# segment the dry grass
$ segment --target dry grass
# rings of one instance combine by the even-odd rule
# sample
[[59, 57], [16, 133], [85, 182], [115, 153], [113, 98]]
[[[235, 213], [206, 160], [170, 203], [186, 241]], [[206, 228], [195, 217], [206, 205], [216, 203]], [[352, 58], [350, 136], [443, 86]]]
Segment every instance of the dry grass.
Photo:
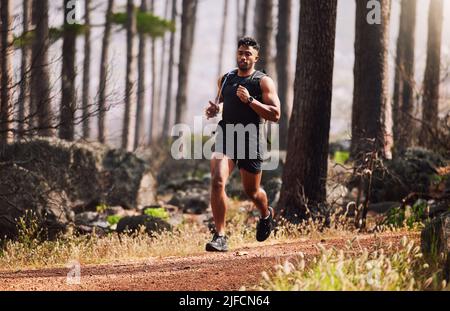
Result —
[[253, 289], [260, 290], [305, 291], [341, 291], [366, 290], [370, 291], [429, 290], [439, 290], [446, 289], [447, 285], [443, 278], [443, 273], [436, 265], [431, 266], [425, 262], [418, 246], [404, 236], [399, 247], [393, 248], [392, 245], [385, 248], [380, 248], [370, 252], [365, 249], [356, 249], [356, 254], [353, 244], [349, 242], [346, 250], [325, 249], [322, 245], [318, 246], [321, 255], [307, 261], [302, 253], [295, 264], [288, 262], [276, 266], [273, 272], [262, 272], [262, 282]]
[[[0, 270], [9, 270], [30, 269], [46, 267], [63, 267], [70, 261], [75, 260], [83, 264], [94, 264], [121, 263], [143, 261], [152, 257], [185, 256], [203, 253], [205, 243], [210, 240], [211, 234], [206, 227], [191, 223], [184, 223], [180, 225], [171, 232], [165, 232], [150, 237], [142, 231], [133, 235], [124, 235], [110, 234], [105, 237], [99, 237], [95, 235], [79, 236], [69, 232], [54, 241], [39, 241], [37, 229], [32, 222], [27, 225], [23, 221], [19, 241], [8, 241], [0, 251]], [[280, 226], [276, 235], [265, 244], [273, 244], [294, 241], [301, 238], [324, 239], [334, 237], [350, 237], [356, 235], [351, 222], [342, 215], [333, 217], [330, 226], [326, 227], [319, 221], [312, 221], [299, 225], [285, 223]], [[255, 241], [257, 215], [249, 202], [232, 201], [227, 212], [227, 232], [230, 238], [229, 242], [231, 250], [252, 245]]]

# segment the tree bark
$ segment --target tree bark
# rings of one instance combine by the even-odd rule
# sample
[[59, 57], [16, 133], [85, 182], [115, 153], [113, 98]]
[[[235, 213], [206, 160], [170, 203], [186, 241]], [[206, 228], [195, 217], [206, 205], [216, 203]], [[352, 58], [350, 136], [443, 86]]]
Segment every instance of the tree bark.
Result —
[[[22, 53], [21, 58], [21, 70], [20, 74], [21, 78], [20, 85], [20, 92], [18, 100], [18, 127], [17, 138], [20, 139], [24, 138], [25, 134], [29, 127], [27, 124], [29, 122], [30, 104], [30, 97], [29, 90], [30, 92], [29, 81], [29, 72], [31, 64], [31, 50], [28, 44], [24, 44], [21, 49]], [[25, 35], [29, 33], [31, 25], [31, 8], [32, 4], [31, 0], [23, 0], [22, 7], [23, 13], [22, 11], [23, 20], [22, 24], [23, 28], [22, 34]]]
[[194, 41], [195, 28], [196, 22], [197, 0], [183, 0], [183, 7], [181, 31], [180, 54], [178, 81], [178, 89], [176, 103], [176, 115], [175, 120], [176, 124], [182, 123], [186, 121], [187, 101], [187, 95], [189, 72]]
[[265, 0], [257, 3], [255, 11], [255, 21], [254, 25], [255, 29], [256, 39], [261, 46], [261, 49], [259, 54], [260, 58], [255, 67], [259, 70], [264, 70], [268, 74], [272, 76], [276, 74], [274, 60], [272, 52], [273, 46], [273, 0]]
[[290, 101], [291, 71], [291, 20], [292, 0], [279, 0], [278, 27], [278, 31], [276, 39], [277, 47], [277, 59], [276, 57], [277, 72], [278, 92], [281, 103], [280, 134], [280, 150], [286, 150], [287, 146], [289, 120], [290, 114]]
[[105, 127], [106, 119], [106, 113], [107, 109], [106, 104], [106, 92], [107, 82], [108, 66], [109, 50], [111, 34], [112, 21], [112, 17], [114, 6], [114, 0], [108, 0], [107, 10], [105, 17], [105, 25], [103, 38], [101, 55], [100, 68], [98, 99], [98, 141], [102, 143], [106, 143], [106, 131]]
[[416, 14], [416, 0], [402, 0], [401, 5], [400, 25], [397, 46], [395, 77], [393, 105], [392, 103], [393, 122], [394, 150], [396, 154], [400, 154], [406, 150], [412, 143], [412, 136], [413, 120], [412, 118], [414, 106], [414, 89], [415, 85], [414, 74], [415, 44]]
[[[151, 71], [152, 81], [151, 102], [150, 121], [149, 140], [149, 145], [151, 145], [156, 141], [159, 121], [160, 108], [158, 104], [158, 100], [157, 96], [158, 92], [157, 87], [157, 79], [156, 74], [157, 76], [156, 63], [157, 63], [156, 56], [156, 42], [155, 38], [151, 38]], [[150, 12], [154, 13], [154, 0], [151, 0]]]
[[84, 48], [84, 55], [83, 74], [82, 97], [82, 105], [83, 121], [82, 125], [83, 129], [83, 139], [89, 139], [91, 134], [90, 119], [90, 109], [91, 105], [90, 98], [90, 84], [91, 50], [91, 28], [90, 13], [91, 9], [90, 6], [91, 0], [85, 0], [85, 17]]
[[223, 58], [225, 43], [226, 37], [226, 33], [228, 14], [228, 1], [226, 0], [224, 2], [223, 15], [222, 26], [220, 39], [219, 48], [219, 59], [218, 72], [217, 76], [219, 77], [222, 73], [223, 67]]
[[[144, 123], [145, 121], [145, 90], [146, 76], [145, 72], [146, 66], [147, 38], [145, 34], [139, 33], [138, 70], [137, 106], [136, 113], [135, 133], [134, 142], [134, 150], [136, 150], [141, 142], [141, 140], [145, 133]], [[141, 12], [147, 12], [148, 9], [147, 4], [147, 0], [141, 0], [141, 4], [140, 9]]]
[[64, 15], [63, 38], [62, 65], [62, 96], [60, 108], [60, 119], [59, 138], [70, 141], [74, 141], [74, 128], [76, 107], [75, 84], [76, 74], [75, 69], [76, 37], [77, 35], [73, 26], [67, 22], [73, 8], [70, 7], [71, 0], [64, 0]]
[[[173, 107], [172, 102], [173, 96], [172, 92], [173, 88], [173, 74], [175, 54], [175, 32], [172, 32], [170, 35], [169, 61], [168, 66], [167, 90], [166, 97], [166, 101], [164, 123], [163, 134], [164, 138], [168, 138], [170, 134], [170, 130], [172, 123], [172, 109]], [[173, 23], [176, 24], [177, 8], [177, 0], [172, 0], [172, 14], [171, 18]]]
[[1, 73], [0, 112], [0, 146], [5, 145], [12, 141], [13, 136], [12, 133], [13, 126], [12, 125], [12, 116], [13, 110], [12, 99], [13, 101], [12, 92], [12, 84], [13, 80], [12, 71], [12, 41], [13, 37], [12, 32], [12, 0], [2, 0], [0, 7], [1, 37]]
[[[236, 13], [237, 19], [236, 26], [237, 40], [239, 40], [243, 31], [243, 15], [241, 11], [242, 9], [242, 5], [241, 0], [236, 0]], [[226, 3], [226, 0], [225, 1]]]
[[[161, 51], [162, 49], [159, 74], [160, 80], [160, 86], [158, 90], [159, 91], [158, 98], [159, 106], [161, 110], [163, 106], [162, 104], [164, 97], [164, 82], [167, 66], [168, 67], [166, 53], [167, 55], [167, 36], [165, 33], [161, 40]], [[164, 14], [165, 19], [168, 20], [171, 18], [170, 5], [170, 1], [165, 1], [165, 5]], [[158, 131], [158, 139], [161, 138], [163, 131], [162, 127], [166, 124], [160, 124]]]
[[351, 154], [354, 159], [360, 159], [364, 158], [365, 153], [376, 151], [383, 157], [386, 155], [386, 144], [388, 131], [386, 122], [388, 103], [388, 55], [389, 29], [391, 0], [384, 0], [380, 1], [381, 7], [381, 24], [368, 24], [367, 19], [370, 10], [367, 7], [368, 0], [356, 1], [355, 55], [354, 76], [354, 86], [352, 116], [352, 131]]
[[302, 0], [301, 4], [295, 87], [294, 105], [290, 122], [288, 148], [286, 162], [283, 172], [283, 183], [280, 200], [277, 208], [282, 216], [291, 222], [296, 222], [307, 217], [307, 208], [312, 209], [320, 203], [326, 201], [326, 183], [328, 160], [329, 132], [330, 128], [334, 57], [337, 5], [337, 0]]
[[426, 67], [424, 77], [424, 90], [422, 106], [422, 128], [420, 132], [420, 141], [421, 145], [429, 148], [433, 148], [433, 140], [438, 131], [439, 117], [439, 105], [441, 58], [442, 24], [443, 25], [443, 0], [431, 0], [430, 5], [428, 21], [428, 33], [427, 56]]
[[48, 0], [33, 0], [33, 6], [32, 10], [33, 22], [35, 26], [35, 33], [32, 46], [31, 88], [31, 113], [33, 128], [36, 129], [39, 136], [55, 136], [55, 130], [52, 124], [54, 120], [53, 112], [51, 107], [50, 92], [50, 80], [48, 56], [49, 44], [49, 39]]
[[243, 19], [243, 30], [241, 36], [246, 36], [248, 31], [248, 16], [250, 4], [250, 0], [245, 0], [244, 4]]
[[130, 123], [132, 106], [135, 101], [134, 91], [135, 75], [135, 62], [134, 53], [135, 55], [134, 43], [137, 30], [136, 17], [136, 13], [133, 0], [127, 0], [127, 20], [126, 24], [127, 36], [127, 54], [125, 90], [125, 104], [123, 124], [122, 133], [122, 149], [129, 150], [130, 146]]

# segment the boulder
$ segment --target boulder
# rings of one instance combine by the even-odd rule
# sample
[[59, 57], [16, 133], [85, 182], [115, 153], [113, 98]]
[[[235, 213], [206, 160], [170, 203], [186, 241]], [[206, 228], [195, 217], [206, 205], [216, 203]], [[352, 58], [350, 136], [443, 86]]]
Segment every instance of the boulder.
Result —
[[10, 165], [0, 165], [1, 176], [0, 183], [0, 239], [6, 238], [15, 239], [18, 235], [17, 221], [21, 218], [26, 216], [29, 210], [32, 214], [32, 221], [36, 221], [39, 228], [44, 230], [45, 238], [54, 239], [58, 233], [65, 231], [67, 225], [73, 221], [73, 212], [69, 210], [68, 205], [69, 201], [67, 195], [63, 190], [53, 188], [44, 177], [36, 173], [14, 164]]
[[[0, 154], [0, 161], [16, 163], [20, 166], [43, 177], [52, 188], [66, 193], [71, 202], [76, 202], [77, 207], [84, 205], [93, 207], [101, 203], [113, 206], [119, 205], [128, 208], [137, 208], [152, 204], [156, 201], [155, 180], [146, 163], [131, 153], [120, 150], [111, 149], [104, 145], [96, 143], [68, 142], [54, 138], [37, 138], [27, 141], [22, 141], [7, 145]], [[94, 211], [92, 207], [86, 210]]]
[[439, 155], [425, 149], [419, 148], [413, 148], [408, 150], [404, 155], [384, 163], [384, 169], [378, 169], [373, 172], [373, 179], [372, 190], [370, 198], [373, 203], [389, 201], [400, 201], [412, 193], [418, 193], [427, 194], [434, 182], [438, 173], [438, 168], [444, 166], [445, 162]]
[[180, 190], [175, 193], [172, 198], [167, 204], [172, 205], [179, 207], [184, 213], [197, 214], [201, 214], [205, 212], [209, 207], [210, 195], [208, 190], [200, 188], [193, 188], [186, 191], [182, 191]]
[[169, 223], [159, 218], [153, 217], [146, 215], [135, 216], [125, 217], [121, 219], [117, 225], [116, 231], [119, 233], [134, 233], [139, 231], [141, 227], [145, 227], [146, 233], [150, 235], [154, 233], [159, 233], [165, 231], [171, 231], [172, 227]]
[[277, 205], [280, 197], [280, 193], [282, 185], [282, 181], [281, 178], [274, 178], [271, 180], [266, 182], [263, 188], [266, 192], [268, 198], [269, 204], [271, 207], [276, 208]]
[[[447, 281], [450, 281], [450, 211], [442, 214], [438, 217], [433, 219], [426, 225], [421, 234], [421, 245], [422, 251], [426, 257], [432, 260], [437, 260], [443, 264], [446, 277]], [[440, 257], [442, 253], [443, 257]]]

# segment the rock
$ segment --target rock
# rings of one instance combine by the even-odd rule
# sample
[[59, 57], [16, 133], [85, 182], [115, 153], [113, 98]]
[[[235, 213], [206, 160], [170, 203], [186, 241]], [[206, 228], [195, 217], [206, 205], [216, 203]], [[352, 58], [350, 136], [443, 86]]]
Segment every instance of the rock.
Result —
[[[168, 219], [163, 219], [166, 220], [171, 226], [176, 226], [182, 223], [183, 221], [183, 214], [181, 210], [176, 206], [162, 203], [163, 204], [154, 205], [145, 207], [143, 210], [144, 214], [148, 209], [164, 209], [168, 214]], [[152, 216], [151, 213], [150, 216]]]
[[175, 191], [181, 190], [184, 191], [188, 191], [193, 188], [201, 188], [208, 189], [210, 183], [206, 183], [202, 180], [194, 178], [190, 178], [188, 179], [177, 179], [167, 183], [163, 188], [161, 186], [160, 188], [163, 192], [168, 190]]
[[370, 197], [371, 201], [375, 203], [387, 201], [397, 201], [399, 202], [411, 193], [420, 193], [427, 194], [435, 178], [438, 168], [444, 166], [444, 161], [439, 155], [425, 149], [419, 148], [413, 148], [408, 150], [404, 155], [391, 161], [384, 161], [385, 170], [378, 169], [373, 172], [373, 180], [371, 196]]
[[377, 215], [384, 214], [390, 211], [391, 209], [400, 207], [401, 204], [398, 202], [382, 202], [378, 203], [370, 203], [368, 209], [368, 214], [373, 215]]
[[248, 198], [247, 197], [244, 191], [242, 184], [239, 170], [235, 169], [231, 174], [228, 179], [226, 186], [226, 191], [227, 195], [231, 198], [236, 198], [241, 200], [245, 200]]
[[126, 217], [122, 218], [117, 225], [116, 231], [119, 233], [134, 233], [139, 231], [141, 226], [145, 227], [145, 230], [147, 234], [159, 233], [165, 231], [171, 231], [172, 227], [169, 223], [159, 218], [153, 217], [146, 215], [141, 215], [137, 216]]
[[443, 213], [448, 212], [450, 211], [450, 200], [441, 200], [437, 201], [433, 200], [429, 200], [428, 203], [429, 208], [427, 212], [428, 212], [426, 216], [430, 218], [432, 218], [437, 217]]
[[[432, 220], [425, 227], [422, 232], [421, 237], [421, 243], [422, 251], [428, 259], [441, 261], [444, 266], [444, 269], [447, 281], [450, 281], [450, 212], [447, 212]], [[439, 257], [442, 253], [443, 258]]]
[[174, 194], [172, 198], [167, 204], [173, 205], [178, 207], [185, 213], [198, 214], [202, 214], [208, 209], [209, 203], [210, 198], [209, 191], [204, 189], [198, 188], [194, 188], [187, 191], [178, 191]]
[[73, 221], [74, 215], [68, 207], [69, 200], [65, 192], [60, 189], [55, 189], [48, 184], [45, 178], [36, 173], [13, 164], [8, 166], [4, 165], [0, 165], [1, 174], [0, 185], [0, 239], [6, 237], [14, 240], [18, 235], [17, 220], [26, 215], [27, 211], [31, 211], [35, 216], [40, 228], [44, 229], [48, 239], [52, 239], [56, 238], [57, 234], [65, 231], [68, 224]]
[[162, 191], [171, 183], [176, 180], [182, 182], [189, 179], [200, 179], [206, 174], [210, 172], [210, 164], [209, 160], [204, 159], [200, 160], [188, 159], [180, 160], [176, 160], [171, 157], [169, 157], [161, 166], [157, 176], [157, 181], [159, 186]]
[[280, 193], [282, 185], [282, 181], [281, 178], [275, 178], [265, 183], [264, 187], [263, 187], [266, 192], [268, 198], [269, 204], [271, 207], [276, 208], [277, 205], [280, 197]]
[[[58, 191], [64, 191], [80, 212], [88, 210], [95, 211], [93, 207], [101, 203], [113, 206], [119, 205], [128, 208], [134, 208], [151, 204], [156, 201], [155, 180], [146, 163], [133, 154], [120, 150], [111, 149], [104, 145], [97, 143], [68, 142], [54, 138], [37, 138], [28, 141], [24, 141], [8, 144], [0, 154], [0, 161], [16, 163], [22, 167], [43, 177], [52, 188]], [[90, 207], [82, 209], [83, 204]]]
[[345, 186], [339, 183], [333, 182], [332, 180], [328, 180], [326, 185], [327, 189], [327, 203], [333, 206], [343, 206], [344, 204], [345, 199], [348, 195], [348, 188]]
[[99, 213], [95, 212], [85, 212], [83, 213], [77, 214], [75, 217], [75, 225], [84, 225], [88, 226], [92, 223], [98, 221], [100, 217]]

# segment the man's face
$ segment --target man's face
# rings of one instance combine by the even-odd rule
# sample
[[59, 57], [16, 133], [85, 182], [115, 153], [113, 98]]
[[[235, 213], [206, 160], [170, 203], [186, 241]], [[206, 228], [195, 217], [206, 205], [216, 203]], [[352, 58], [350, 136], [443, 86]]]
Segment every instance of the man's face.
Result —
[[250, 47], [243, 45], [238, 49], [237, 54], [237, 58], [238, 68], [243, 71], [246, 71], [252, 68], [258, 60], [259, 58], [259, 52], [252, 47]]

